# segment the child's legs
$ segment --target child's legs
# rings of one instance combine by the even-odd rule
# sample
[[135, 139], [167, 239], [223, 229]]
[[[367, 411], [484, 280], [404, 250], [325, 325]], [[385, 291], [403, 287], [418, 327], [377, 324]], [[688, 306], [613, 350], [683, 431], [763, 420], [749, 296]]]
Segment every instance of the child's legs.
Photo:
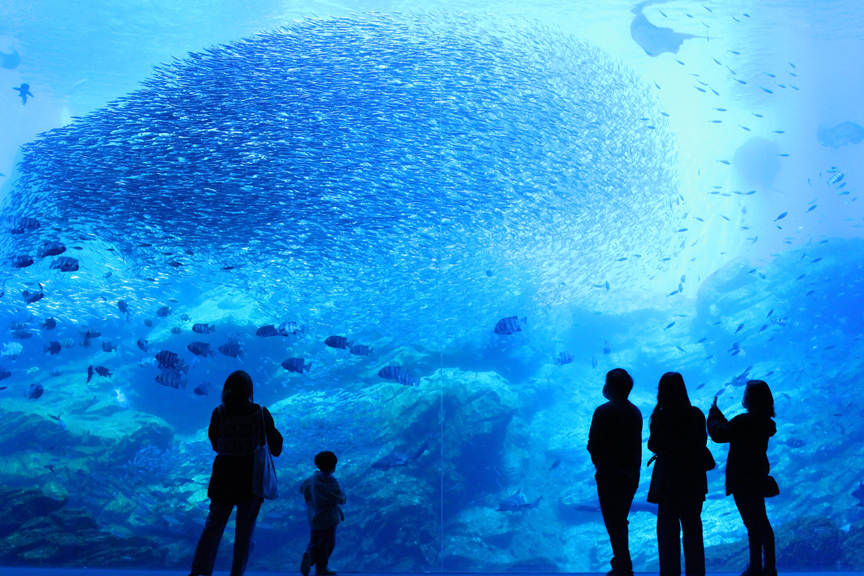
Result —
[[317, 571], [322, 571], [327, 568], [330, 556], [335, 546], [335, 532], [336, 526], [330, 528], [319, 530], [311, 530], [310, 542], [307, 551], [312, 557], [312, 564], [317, 566]]

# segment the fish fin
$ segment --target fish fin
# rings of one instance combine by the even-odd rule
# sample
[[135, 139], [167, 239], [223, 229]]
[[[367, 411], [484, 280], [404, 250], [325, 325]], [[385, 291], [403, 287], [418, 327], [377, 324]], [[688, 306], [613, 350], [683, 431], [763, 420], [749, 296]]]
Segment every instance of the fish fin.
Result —
[[312, 364], [310, 361], [304, 368], [307, 373], [311, 370]]

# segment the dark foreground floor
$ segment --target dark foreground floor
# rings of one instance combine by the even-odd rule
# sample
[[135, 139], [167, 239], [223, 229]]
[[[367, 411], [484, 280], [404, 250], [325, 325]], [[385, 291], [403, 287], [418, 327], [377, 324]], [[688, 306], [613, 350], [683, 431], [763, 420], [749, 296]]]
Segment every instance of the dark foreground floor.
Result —
[[[170, 576], [185, 576], [189, 573], [183, 571], [124, 570], [100, 569], [71, 569], [49, 568], [0, 568], [0, 576]], [[864, 572], [780, 572], [780, 574], [794, 574], [798, 576], [864, 576]], [[297, 576], [299, 572], [247, 572], [246, 576]], [[547, 576], [547, 574], [512, 573], [504, 574], [489, 574], [483, 573], [482, 576]], [[354, 574], [360, 576], [394, 576], [394, 573], [361, 573], [339, 572], [343, 574]], [[739, 573], [709, 573], [705, 576], [739, 576]], [[474, 574], [447, 573], [443, 576], [478, 576]], [[215, 571], [212, 576], [225, 576], [229, 572]], [[636, 573], [637, 576], [656, 576], [656, 573]], [[567, 575], [568, 576], [602, 576], [598, 574]], [[398, 576], [423, 576], [415, 575], [401, 574]]]

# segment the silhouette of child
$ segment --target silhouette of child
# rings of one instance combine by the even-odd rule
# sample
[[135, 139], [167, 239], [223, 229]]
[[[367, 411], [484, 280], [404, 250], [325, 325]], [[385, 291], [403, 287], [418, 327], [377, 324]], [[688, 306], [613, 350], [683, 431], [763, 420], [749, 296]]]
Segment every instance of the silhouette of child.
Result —
[[311, 531], [309, 544], [303, 555], [300, 570], [303, 576], [308, 576], [312, 566], [316, 565], [316, 574], [320, 576], [333, 576], [337, 572], [328, 568], [330, 556], [335, 546], [335, 533], [337, 525], [345, 520], [340, 506], [346, 503], [346, 497], [337, 479], [333, 475], [338, 460], [334, 452], [324, 451], [316, 455], [314, 461], [319, 470], [301, 484], [300, 491], [304, 496], [307, 507], [307, 515]]

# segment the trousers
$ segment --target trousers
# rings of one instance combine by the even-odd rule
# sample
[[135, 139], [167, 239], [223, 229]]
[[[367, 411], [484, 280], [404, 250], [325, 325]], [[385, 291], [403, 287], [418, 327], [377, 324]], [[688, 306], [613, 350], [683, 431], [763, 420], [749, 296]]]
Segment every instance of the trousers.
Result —
[[[213, 571], [221, 538], [235, 504], [211, 501], [209, 512], [203, 531], [196, 548], [191, 570], [192, 576], [211, 576]], [[254, 547], [253, 537], [255, 525], [263, 500], [259, 497], [247, 502], [237, 505], [235, 537], [232, 566], [230, 576], [242, 576], [245, 572], [250, 552]]]
[[681, 534], [683, 530], [683, 545], [685, 561], [685, 572], [687, 576], [705, 576], [705, 559], [701, 513], [704, 501], [693, 499], [671, 499], [661, 501], [658, 506], [657, 531], [660, 571], [660, 576], [681, 576]]
[[306, 551], [309, 553], [312, 559], [312, 564], [316, 566], [316, 572], [322, 572], [327, 570], [330, 556], [335, 548], [335, 536], [336, 526], [319, 530], [311, 530], [310, 541]]
[[613, 572], [624, 575], [631, 575], [633, 570], [629, 547], [628, 513], [635, 494], [635, 488], [629, 486], [629, 482], [597, 478], [598, 498], [602, 515], [610, 540], [613, 556], [610, 562]]
[[775, 547], [775, 541], [773, 529], [768, 519], [765, 504], [765, 498], [754, 489], [749, 490], [739, 490], [733, 493], [734, 500], [738, 509], [748, 534], [751, 574], [761, 574], [763, 567], [763, 551], [764, 553], [764, 571], [769, 572], [776, 572]]

